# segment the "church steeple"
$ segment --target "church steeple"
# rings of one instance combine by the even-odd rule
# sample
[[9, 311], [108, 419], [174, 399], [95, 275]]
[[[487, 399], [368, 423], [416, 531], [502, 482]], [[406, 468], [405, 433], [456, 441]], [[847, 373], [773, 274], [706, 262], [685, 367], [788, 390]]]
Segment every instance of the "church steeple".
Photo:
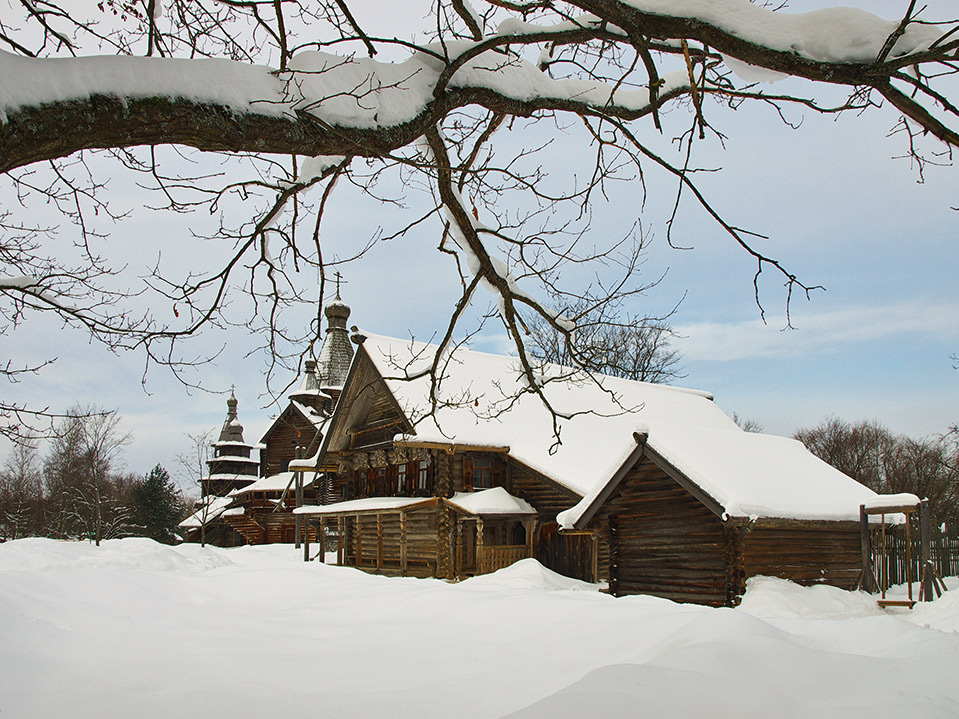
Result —
[[347, 323], [351, 313], [350, 307], [343, 302], [340, 295], [340, 277], [337, 273], [337, 289], [335, 299], [325, 306], [324, 311], [328, 324], [325, 337], [317, 361], [317, 370], [321, 389], [336, 398], [342, 389], [348, 374], [353, 355], [353, 348], [350, 341]]
[[232, 442], [243, 443], [243, 426], [239, 423], [237, 410], [238, 404], [235, 394], [231, 387], [231, 394], [227, 401], [228, 412], [219, 436], [218, 442]]
[[227, 415], [217, 442], [213, 444], [214, 456], [207, 460], [208, 476], [200, 479], [203, 496], [225, 496], [233, 489], [249, 485], [257, 478], [259, 471], [259, 460], [250, 456], [254, 446], [243, 441], [243, 428], [238, 419], [237, 407], [238, 403], [233, 389], [227, 401]]

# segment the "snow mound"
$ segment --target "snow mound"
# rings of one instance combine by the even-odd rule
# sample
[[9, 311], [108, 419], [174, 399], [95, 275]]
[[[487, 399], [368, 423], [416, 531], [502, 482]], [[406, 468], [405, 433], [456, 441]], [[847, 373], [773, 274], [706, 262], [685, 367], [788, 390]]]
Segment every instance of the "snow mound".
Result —
[[36, 571], [59, 568], [117, 568], [165, 572], [204, 571], [234, 564], [222, 552], [209, 547], [203, 548], [196, 545], [183, 545], [176, 547], [161, 544], [151, 539], [137, 537], [102, 541], [100, 548], [91, 542], [58, 540], [42, 538], [28, 538], [0, 544], [0, 571]]
[[598, 591], [600, 585], [570, 578], [548, 569], [535, 559], [527, 558], [492, 573], [473, 577], [462, 582], [460, 586], [484, 588], [488, 587], [553, 591]]
[[959, 578], [946, 576], [945, 581], [948, 591], [931, 603], [919, 603], [913, 609], [910, 617], [913, 622], [925, 627], [947, 632], [959, 633]]
[[738, 610], [756, 617], [767, 619], [813, 618], [820, 619], [858, 617], [881, 614], [875, 597], [864, 592], [852, 592], [826, 585], [802, 586], [787, 580], [765, 576], [756, 576], [747, 580], [746, 591]]

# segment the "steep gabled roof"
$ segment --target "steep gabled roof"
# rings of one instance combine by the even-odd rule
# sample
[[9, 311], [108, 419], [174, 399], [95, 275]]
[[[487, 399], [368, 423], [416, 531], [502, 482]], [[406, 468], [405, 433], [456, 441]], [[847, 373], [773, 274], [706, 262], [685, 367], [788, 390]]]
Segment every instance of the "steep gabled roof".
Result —
[[297, 417], [309, 424], [318, 432], [322, 431], [326, 425], [328, 418], [312, 408], [302, 404], [294, 400], [290, 400], [289, 404], [273, 421], [263, 435], [260, 441], [261, 444], [266, 444], [271, 434], [283, 423], [290, 421], [290, 418]]
[[562, 381], [546, 381], [543, 390], [556, 410], [571, 416], [559, 421], [559, 444], [554, 436], [551, 416], [537, 396], [525, 391], [518, 359], [459, 348], [443, 363], [439, 391], [442, 402], [433, 410], [429, 397], [430, 380], [427, 375], [411, 381], [403, 379], [421, 371], [431, 363], [435, 347], [370, 334], [362, 346], [414, 428], [417, 441], [511, 448], [509, 455], [581, 495], [587, 495], [597, 483], [608, 477], [635, 445], [634, 432], [649, 425], [681, 424], [734, 432], [742, 431], [713, 402], [706, 392], [604, 377], [602, 387], [591, 377], [549, 364], [543, 371], [545, 378], [569, 377]]
[[555, 409], [569, 417], [558, 421], [560, 444], [555, 439], [551, 417], [537, 396], [527, 391], [517, 358], [456, 349], [442, 364], [438, 406], [430, 403], [430, 377], [419, 376], [432, 360], [435, 346], [369, 334], [357, 355], [368, 357], [413, 428], [416, 441], [509, 448], [509, 455], [586, 498], [560, 520], [571, 527], [611, 482], [623, 476], [624, 463], [638, 459], [637, 437], [645, 437], [645, 451], [693, 487], [713, 511], [730, 516], [805, 519], [850, 520], [858, 517], [858, 505], [876, 494], [809, 453], [801, 443], [787, 438], [743, 432], [704, 392], [603, 376], [601, 386], [593, 378], [551, 365], [542, 368], [544, 392]]

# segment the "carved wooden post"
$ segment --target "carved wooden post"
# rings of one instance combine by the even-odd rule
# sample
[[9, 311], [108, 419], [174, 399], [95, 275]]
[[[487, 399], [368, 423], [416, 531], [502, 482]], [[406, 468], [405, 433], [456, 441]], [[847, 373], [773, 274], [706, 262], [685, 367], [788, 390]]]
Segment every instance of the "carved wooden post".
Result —
[[609, 531], [609, 552], [610, 556], [609, 563], [609, 593], [613, 596], [619, 596], [619, 541], [618, 536], [619, 532], [616, 520], [616, 516], [611, 514], [608, 521]]
[[305, 527], [305, 531], [303, 540], [304, 556], [304, 562], [309, 562], [309, 546], [310, 542], [309, 537], [309, 531], [311, 522], [309, 518], [305, 518], [305, 522], [303, 522]]
[[357, 514], [355, 517], [355, 554], [356, 566], [359, 567], [362, 565], [362, 528], [361, 515]]
[[[440, 501], [437, 534], [437, 577], [450, 579], [454, 579], [454, 570], [451, 555], [452, 511], [448, 503]], [[445, 498], [451, 497], [453, 493], [452, 468], [452, 454], [438, 452], [435, 459], [437, 488], [436, 493], [438, 497]]]
[[325, 543], [325, 518], [321, 515], [318, 522], [318, 532], [319, 558], [321, 563], [325, 563], [326, 544]]
[[[302, 473], [298, 471], [294, 473], [295, 505], [298, 508], [303, 506], [303, 494]], [[301, 543], [301, 536], [303, 520], [301, 516], [296, 514], [294, 519], [295, 527], [295, 548], [299, 548]], [[295, 455], [296, 459], [301, 459], [302, 453], [302, 447], [298, 446], [295, 449]]]
[[482, 518], [478, 517], [476, 521], [476, 552], [477, 574], [481, 574], [485, 573], [485, 562], [484, 539], [483, 535], [484, 523]]
[[343, 566], [345, 561], [344, 520], [343, 516], [337, 516], [337, 566]]
[[599, 582], [599, 555], [598, 536], [594, 533], [590, 535], [591, 557], [591, 565], [592, 582]]

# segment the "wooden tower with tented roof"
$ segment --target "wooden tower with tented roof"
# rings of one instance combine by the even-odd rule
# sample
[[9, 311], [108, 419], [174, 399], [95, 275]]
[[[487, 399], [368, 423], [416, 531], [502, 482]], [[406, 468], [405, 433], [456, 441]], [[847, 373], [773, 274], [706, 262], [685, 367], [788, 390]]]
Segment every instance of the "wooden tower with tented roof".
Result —
[[238, 402], [232, 389], [227, 404], [227, 415], [217, 441], [212, 444], [213, 456], [207, 460], [208, 476], [201, 478], [202, 496], [225, 496], [231, 491], [252, 484], [259, 476], [259, 459], [252, 456], [255, 446], [244, 441], [243, 428], [238, 419]]

